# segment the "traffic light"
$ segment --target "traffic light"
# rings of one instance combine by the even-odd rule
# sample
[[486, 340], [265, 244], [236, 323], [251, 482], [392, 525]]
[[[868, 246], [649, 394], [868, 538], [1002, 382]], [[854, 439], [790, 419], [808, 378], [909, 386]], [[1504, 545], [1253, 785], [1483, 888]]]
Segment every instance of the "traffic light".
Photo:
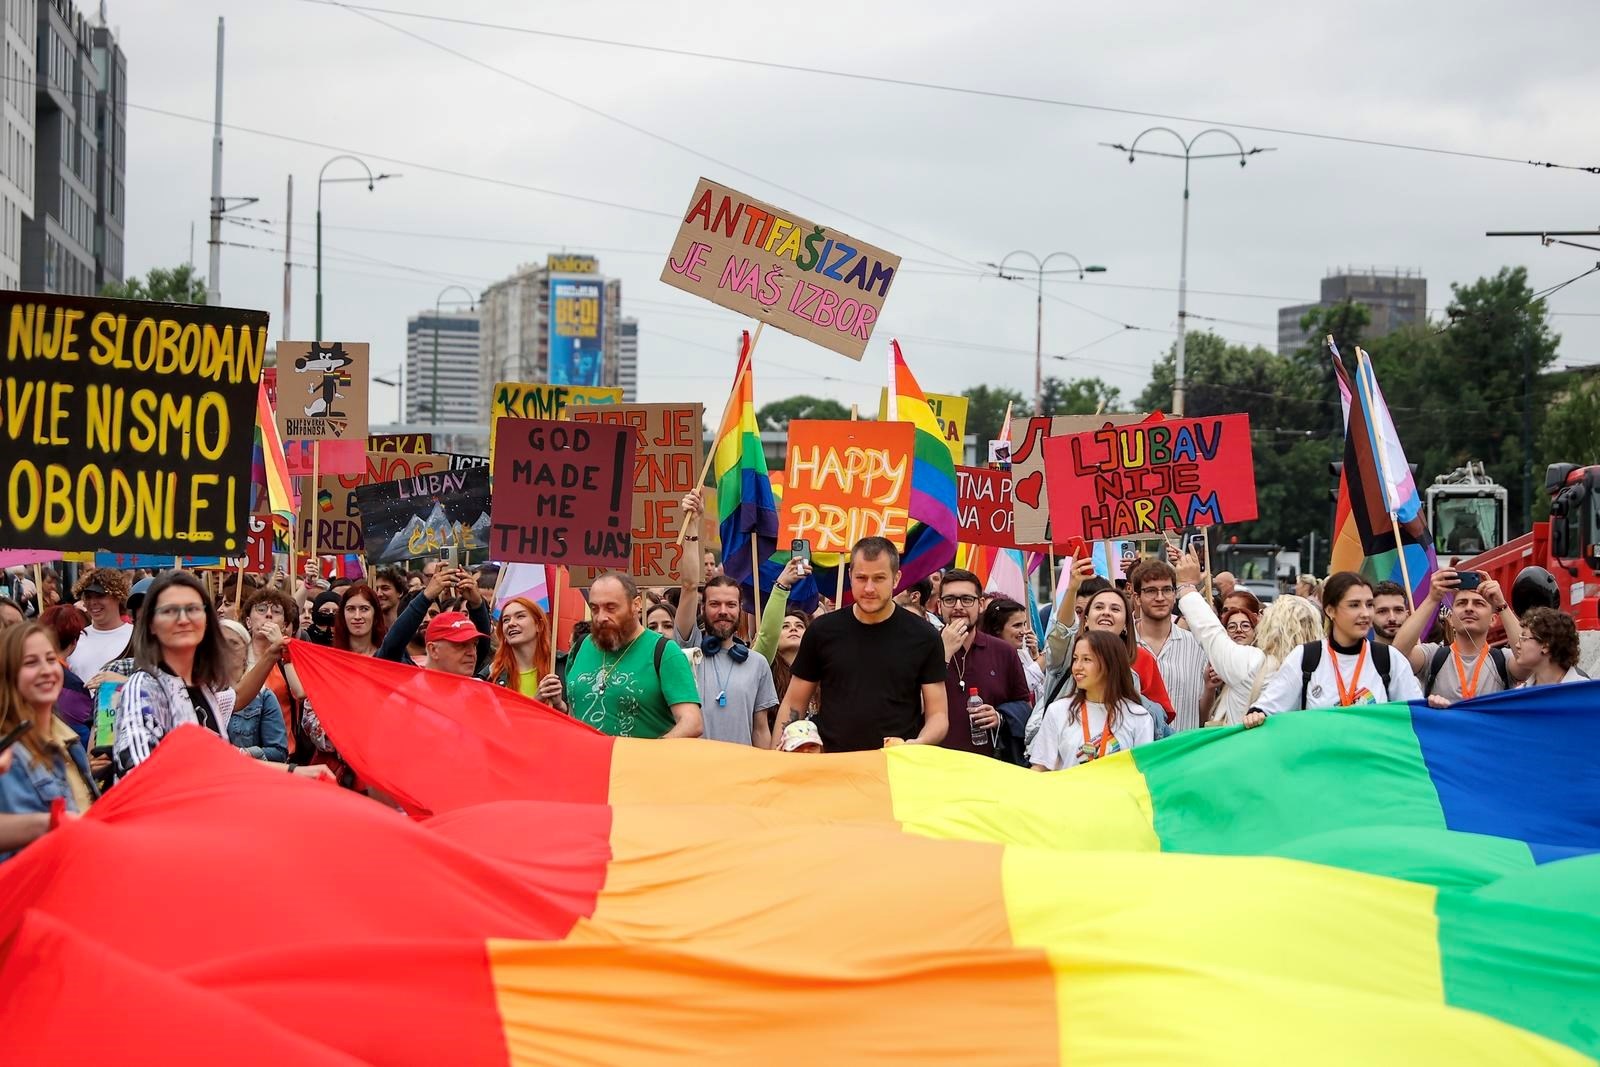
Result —
[[1329, 491], [1329, 497], [1330, 501], [1337, 503], [1340, 493], [1344, 463], [1341, 459], [1341, 461], [1333, 461], [1328, 464], [1329, 471], [1335, 483]]

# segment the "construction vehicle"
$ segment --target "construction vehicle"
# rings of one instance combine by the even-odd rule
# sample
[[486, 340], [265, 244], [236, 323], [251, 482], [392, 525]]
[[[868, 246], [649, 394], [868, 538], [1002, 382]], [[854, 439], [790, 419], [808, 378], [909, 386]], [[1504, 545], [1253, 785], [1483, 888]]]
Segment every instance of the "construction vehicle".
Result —
[[[1545, 487], [1551, 498], [1551, 520], [1534, 524], [1530, 532], [1457, 564], [1457, 569], [1484, 571], [1509, 594], [1518, 573], [1528, 566], [1542, 566], [1555, 577], [1561, 593], [1561, 608], [1575, 619], [1583, 640], [1585, 659], [1591, 661], [1600, 642], [1600, 465], [1581, 466], [1562, 462], [1548, 467]], [[1440, 549], [1438, 553], [1442, 566], [1455, 554]]]
[[1463, 556], [1480, 554], [1504, 544], [1507, 539], [1508, 491], [1488, 477], [1481, 461], [1471, 461], [1449, 473], [1438, 476], [1426, 490], [1427, 523], [1439, 556]]

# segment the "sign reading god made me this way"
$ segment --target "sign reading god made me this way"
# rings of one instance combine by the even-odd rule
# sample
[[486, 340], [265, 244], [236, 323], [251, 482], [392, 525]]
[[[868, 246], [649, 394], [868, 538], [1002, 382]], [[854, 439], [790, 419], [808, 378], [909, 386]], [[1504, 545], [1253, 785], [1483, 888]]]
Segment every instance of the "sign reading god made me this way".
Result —
[[0, 446], [5, 457], [4, 501], [0, 501], [0, 545], [18, 548], [214, 556], [243, 554], [247, 536], [256, 399], [266, 344], [267, 313], [200, 306], [0, 292], [5, 361], [0, 377]]
[[[1048, 438], [1067, 435], [1100, 428], [1107, 425], [1120, 425], [1142, 421], [1148, 415], [1123, 413], [1075, 416], [1039, 416], [1014, 418], [1010, 425], [1010, 473], [1013, 485], [1012, 496], [1016, 547], [1044, 551], [1048, 546], [1050, 507], [1045, 485], [1045, 460], [1043, 444]], [[1064, 546], [1071, 536], [1068, 532], [1054, 536], [1053, 545]]]
[[663, 282], [857, 360], [861, 358], [899, 266], [901, 258], [701, 177], [661, 275]]
[[[626, 571], [642, 585], [655, 586], [677, 584], [683, 547], [676, 536], [683, 521], [681, 503], [683, 496], [694, 489], [701, 467], [703, 448], [703, 405], [689, 404], [599, 405], [572, 409], [569, 416], [574, 423], [628, 427], [636, 437], [636, 455], [632, 485], [632, 557]], [[585, 589], [600, 572], [578, 566], [572, 570], [573, 586]]]
[[493, 470], [495, 489], [492, 513], [491, 557], [500, 562], [549, 563], [626, 570], [632, 562], [633, 478], [636, 436], [632, 427], [539, 420], [503, 419], [498, 426]]
[[1091, 540], [1160, 535], [1162, 531], [1253, 520], [1258, 516], [1248, 415], [1236, 415], [1146, 422], [1045, 439], [1044, 448], [1053, 536], [1058, 540], [1076, 535]]
[[489, 475], [485, 470], [466, 471], [437, 471], [414, 478], [363, 485], [354, 489], [355, 502], [360, 514], [369, 561], [377, 563], [398, 562], [455, 548], [462, 553], [486, 546], [490, 521]]
[[912, 457], [915, 429], [911, 423], [799, 420], [789, 423], [789, 446], [782, 491], [783, 505], [780, 534], [783, 539], [806, 539], [818, 553], [848, 553], [859, 538], [881, 535], [903, 549], [908, 531]]
[[348, 473], [357, 475], [365, 469], [365, 443], [368, 435], [369, 347], [366, 343], [280, 341], [277, 348], [276, 413], [291, 475]]

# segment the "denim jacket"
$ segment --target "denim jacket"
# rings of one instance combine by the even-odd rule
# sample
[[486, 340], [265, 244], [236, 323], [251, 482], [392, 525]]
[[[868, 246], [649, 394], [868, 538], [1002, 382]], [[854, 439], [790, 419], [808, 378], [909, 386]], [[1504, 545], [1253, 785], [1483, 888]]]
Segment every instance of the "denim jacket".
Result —
[[[67, 783], [67, 772], [61, 757], [39, 759], [21, 742], [13, 746], [13, 762], [7, 773], [0, 776], [0, 811], [9, 814], [32, 814], [47, 813], [55, 799], [64, 798], [68, 809], [79, 814]], [[67, 757], [73, 760], [93, 796], [97, 796], [83, 744], [74, 737], [67, 748]], [[13, 853], [0, 853], [0, 861], [8, 860]]]
[[284, 718], [276, 696], [265, 686], [252, 701], [245, 705], [234, 709], [227, 726], [228, 742], [252, 758], [270, 762], [282, 763], [287, 761], [287, 735]]

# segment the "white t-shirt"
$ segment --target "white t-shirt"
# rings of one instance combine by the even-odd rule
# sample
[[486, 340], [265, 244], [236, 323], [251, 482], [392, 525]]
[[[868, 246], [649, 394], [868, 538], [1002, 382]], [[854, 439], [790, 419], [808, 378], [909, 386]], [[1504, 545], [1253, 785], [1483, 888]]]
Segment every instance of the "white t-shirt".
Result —
[[[1338, 677], [1342, 674], [1345, 686], [1353, 688], [1356, 695], [1353, 704], [1372, 704], [1423, 699], [1421, 689], [1407, 659], [1390, 649], [1390, 681], [1386, 690], [1374, 660], [1374, 649], [1368, 646], [1358, 679], [1354, 677], [1360, 654], [1333, 653], [1327, 642], [1323, 642], [1321, 659], [1307, 686], [1305, 709], [1333, 708], [1341, 705]], [[1278, 670], [1267, 682], [1254, 705], [1256, 709], [1269, 714], [1302, 709], [1300, 704], [1304, 645], [1292, 649]]]
[[83, 631], [72, 654], [68, 659], [68, 668], [83, 681], [87, 681], [103, 668], [105, 664], [118, 657], [131, 639], [134, 628], [131, 623], [124, 623], [115, 629], [102, 631], [91, 626]]
[[[1085, 719], [1090, 742], [1098, 745], [1106, 725], [1106, 708], [1102, 703], [1085, 702], [1078, 721], [1071, 720], [1069, 716], [1073, 700], [1069, 697], [1054, 701], [1046, 711], [1028, 756], [1030, 762], [1054, 771], [1080, 764]], [[1105, 747], [1107, 755], [1154, 741], [1154, 723], [1149, 713], [1140, 703], [1124, 701], [1119, 707], [1111, 738]]]

